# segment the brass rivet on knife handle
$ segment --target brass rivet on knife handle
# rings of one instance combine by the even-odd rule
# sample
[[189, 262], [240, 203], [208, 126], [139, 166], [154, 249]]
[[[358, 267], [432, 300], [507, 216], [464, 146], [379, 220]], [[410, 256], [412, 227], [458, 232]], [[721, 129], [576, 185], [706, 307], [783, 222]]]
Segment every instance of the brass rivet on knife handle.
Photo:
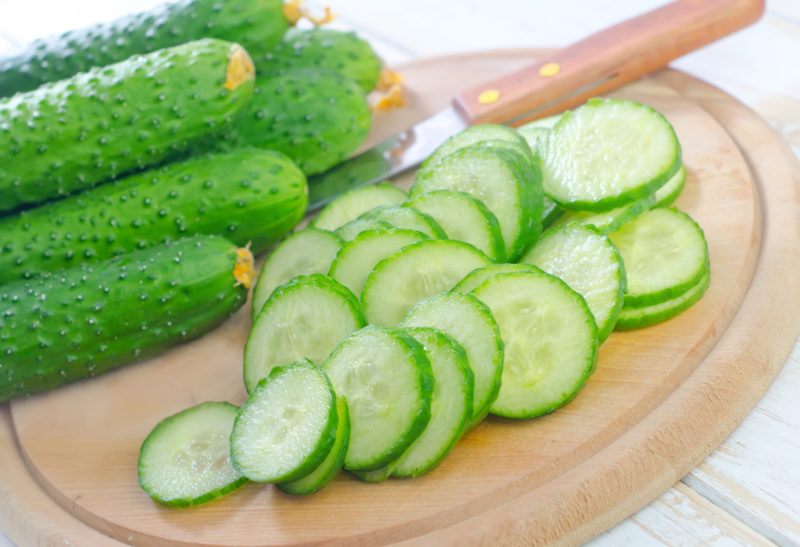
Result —
[[[764, 0], [679, 0], [594, 34], [549, 56], [547, 62], [534, 64], [498, 79], [467, 90], [454, 98], [454, 106], [469, 123], [507, 123], [513, 125], [555, 113], [579, 104], [591, 97], [608, 92], [667, 65], [672, 60], [746, 26], [758, 19], [764, 11]], [[487, 102], [481, 100], [487, 90], [495, 90], [502, 100]]]
[[500, 99], [501, 93], [496, 89], [487, 89], [480, 93], [477, 99], [479, 103], [484, 105], [496, 103]]

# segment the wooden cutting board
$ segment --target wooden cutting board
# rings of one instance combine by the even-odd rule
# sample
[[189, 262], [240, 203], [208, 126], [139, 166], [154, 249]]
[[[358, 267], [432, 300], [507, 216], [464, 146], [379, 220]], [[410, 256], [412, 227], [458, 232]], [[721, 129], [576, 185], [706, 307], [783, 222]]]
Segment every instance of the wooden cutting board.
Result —
[[[615, 94], [645, 102], [662, 111], [677, 128], [690, 178], [678, 205], [699, 221], [709, 242], [712, 268], [711, 288], [700, 303], [671, 322], [639, 331], [613, 334], [601, 350], [598, 368], [576, 400], [555, 414], [535, 420], [516, 422], [491, 418], [467, 435], [438, 470], [422, 478], [369, 485], [343, 474], [323, 492], [308, 498], [291, 498], [268, 486], [250, 485], [220, 501], [193, 509], [171, 510], [157, 507], [136, 485], [136, 464], [140, 443], [152, 426], [165, 416], [204, 400], [244, 401], [241, 373], [242, 346], [249, 326], [247, 309], [209, 335], [153, 360], [45, 395], [11, 404], [0, 419], [0, 526], [19, 544], [62, 542], [98, 545], [119, 541], [144, 545], [284, 545], [322, 542], [344, 545], [510, 543], [576, 542], [592, 536], [637, 510], [675, 482], [718, 445], [751, 409], [786, 359], [800, 328], [800, 217], [798, 165], [786, 146], [757, 115], [717, 89], [676, 71], [665, 70]], [[518, 50], [431, 59], [401, 67], [409, 88], [409, 107], [376, 116], [373, 140], [414, 123], [444, 106], [453, 91], [517, 68], [532, 59], [536, 51]]]

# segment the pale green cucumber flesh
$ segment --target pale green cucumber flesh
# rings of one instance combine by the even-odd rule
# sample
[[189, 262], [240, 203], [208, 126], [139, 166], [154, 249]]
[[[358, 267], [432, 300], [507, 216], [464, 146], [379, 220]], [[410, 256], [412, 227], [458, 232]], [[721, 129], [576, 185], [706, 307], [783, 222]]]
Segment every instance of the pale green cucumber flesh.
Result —
[[378, 206], [400, 204], [407, 199], [405, 192], [389, 183], [381, 183], [374, 185], [357, 188], [339, 196], [326, 206], [311, 222], [312, 226], [323, 229], [333, 230], [355, 219], [362, 214]]
[[348, 242], [353, 240], [360, 234], [366, 231], [381, 230], [387, 230], [395, 228], [394, 226], [385, 221], [373, 218], [369, 218], [359, 217], [337, 228], [335, 232], [343, 241]]
[[526, 142], [512, 127], [494, 124], [481, 124], [472, 126], [450, 137], [439, 146], [422, 164], [422, 168], [426, 169], [452, 153], [472, 145], [489, 141], [502, 141], [513, 147], [523, 151], [526, 155], [531, 154]]
[[396, 205], [388, 205], [375, 208], [363, 214], [362, 218], [384, 221], [394, 227], [404, 229], [420, 232], [433, 239], [444, 239], [447, 237], [441, 226], [430, 216], [412, 207]]
[[524, 263], [503, 263], [499, 264], [493, 264], [474, 270], [467, 275], [453, 288], [453, 292], [469, 293], [488, 279], [496, 275], [507, 273], [513, 273], [538, 270], [535, 266]]
[[653, 208], [660, 207], [669, 207], [675, 202], [682, 192], [686, 184], [687, 176], [685, 165], [681, 165], [681, 167], [675, 175], [663, 186], [655, 192], [655, 202], [652, 206]]
[[606, 212], [596, 213], [585, 211], [570, 211], [566, 212], [552, 224], [554, 227], [573, 222], [594, 226], [604, 234], [608, 234], [619, 229], [625, 224], [652, 208], [654, 206], [656, 198], [654, 193], [628, 204], [611, 210]]

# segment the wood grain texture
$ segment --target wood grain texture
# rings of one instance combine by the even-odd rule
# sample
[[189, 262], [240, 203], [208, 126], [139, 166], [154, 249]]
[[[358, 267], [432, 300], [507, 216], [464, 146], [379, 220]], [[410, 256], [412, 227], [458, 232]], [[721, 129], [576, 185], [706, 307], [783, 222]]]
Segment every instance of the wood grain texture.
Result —
[[[741, 112], [749, 132], [761, 142], [746, 159], [727, 132], [687, 93], [673, 90], [685, 77], [667, 72], [623, 90], [625, 96], [638, 97], [663, 110], [674, 123], [684, 144], [691, 181], [680, 205], [697, 217], [709, 237], [714, 275], [710, 292], [699, 305], [674, 321], [636, 333], [615, 334], [603, 349], [598, 370], [580, 396], [563, 411], [536, 421], [517, 424], [493, 419], [469, 435], [441, 468], [426, 478], [368, 486], [342, 476], [330, 488], [312, 499], [294, 500], [276, 493], [274, 489], [251, 486], [220, 502], [189, 511], [162, 510], [153, 505], [135, 485], [135, 463], [139, 443], [153, 424], [165, 415], [206, 398], [241, 401], [241, 344], [246, 326], [245, 312], [210, 336], [153, 361], [39, 398], [13, 404], [15, 426], [32, 470], [43, 487], [64, 509], [100, 530], [128, 542], [155, 543], [168, 536], [171, 542], [255, 544], [325, 539], [368, 544], [395, 541], [461, 543], [465, 539], [493, 544], [506, 541], [578, 540], [596, 534], [648, 502], [690, 469], [734, 427], [768, 384], [796, 336], [798, 292], [792, 284], [763, 306], [777, 275], [787, 284], [786, 270], [797, 267], [797, 254], [783, 252], [799, 240], [795, 169], [778, 140], [753, 113]], [[465, 85], [523, 64], [531, 51], [416, 63], [405, 72], [415, 92], [410, 110], [384, 115], [376, 124], [383, 132], [427, 114], [446, 102], [457, 77]], [[737, 104], [717, 91], [701, 88], [718, 102]], [[770, 185], [761, 189], [756, 179], [768, 178]], [[784, 230], [774, 230], [773, 222], [780, 222]]]

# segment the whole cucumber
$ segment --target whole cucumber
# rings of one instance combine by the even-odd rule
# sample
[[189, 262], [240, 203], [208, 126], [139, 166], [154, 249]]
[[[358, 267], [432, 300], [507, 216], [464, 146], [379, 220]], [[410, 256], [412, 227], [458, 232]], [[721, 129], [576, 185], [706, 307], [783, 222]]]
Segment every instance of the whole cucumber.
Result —
[[246, 51], [238, 45], [214, 39], [205, 39], [131, 59], [100, 69], [96, 69], [0, 101], [0, 212], [70, 194], [130, 171], [158, 163], [187, 149], [197, 141], [223, 129], [234, 113], [249, 101], [254, 85], [254, 67]]
[[223, 145], [229, 147], [252, 146], [280, 151], [288, 156], [308, 175], [324, 171], [343, 160], [360, 146], [366, 138], [371, 122], [371, 111], [361, 88], [354, 80], [333, 72], [310, 69], [296, 69], [279, 76], [258, 78], [251, 103], [241, 112]]
[[277, 152], [242, 148], [228, 153], [198, 157], [134, 175], [0, 220], [0, 284], [34, 277], [37, 273], [73, 267], [83, 262], [93, 262], [195, 234], [223, 235], [239, 246], [250, 244], [253, 252], [261, 252], [288, 233], [304, 215], [308, 199], [305, 176], [288, 158]]
[[258, 70], [259, 79], [283, 75], [291, 70], [299, 68], [310, 68], [333, 71], [356, 81], [365, 93], [372, 91], [378, 83], [382, 66], [380, 59], [367, 41], [358, 37], [355, 33], [339, 31], [322, 27], [309, 29], [292, 29], [285, 36], [272, 50], [261, 57], [254, 57]]
[[17, 55], [0, 59], [0, 97], [34, 89], [42, 84], [67, 78], [95, 67], [116, 63], [137, 54], [143, 54], [206, 37], [223, 39], [240, 44], [254, 56], [261, 57], [279, 41], [289, 26], [289, 22], [283, 17], [283, 0], [182, 0], [159, 6], [149, 11], [121, 18], [115, 21], [65, 33], [61, 35], [35, 41]]
[[67, 270], [33, 280], [0, 286], [0, 402], [50, 389], [80, 379], [96, 375], [128, 363], [145, 359], [179, 343], [192, 339], [210, 330], [234, 313], [246, 300], [248, 286], [252, 277], [252, 255], [245, 249], [239, 249], [223, 238], [212, 236], [196, 236], [149, 249], [130, 253], [111, 260]]

